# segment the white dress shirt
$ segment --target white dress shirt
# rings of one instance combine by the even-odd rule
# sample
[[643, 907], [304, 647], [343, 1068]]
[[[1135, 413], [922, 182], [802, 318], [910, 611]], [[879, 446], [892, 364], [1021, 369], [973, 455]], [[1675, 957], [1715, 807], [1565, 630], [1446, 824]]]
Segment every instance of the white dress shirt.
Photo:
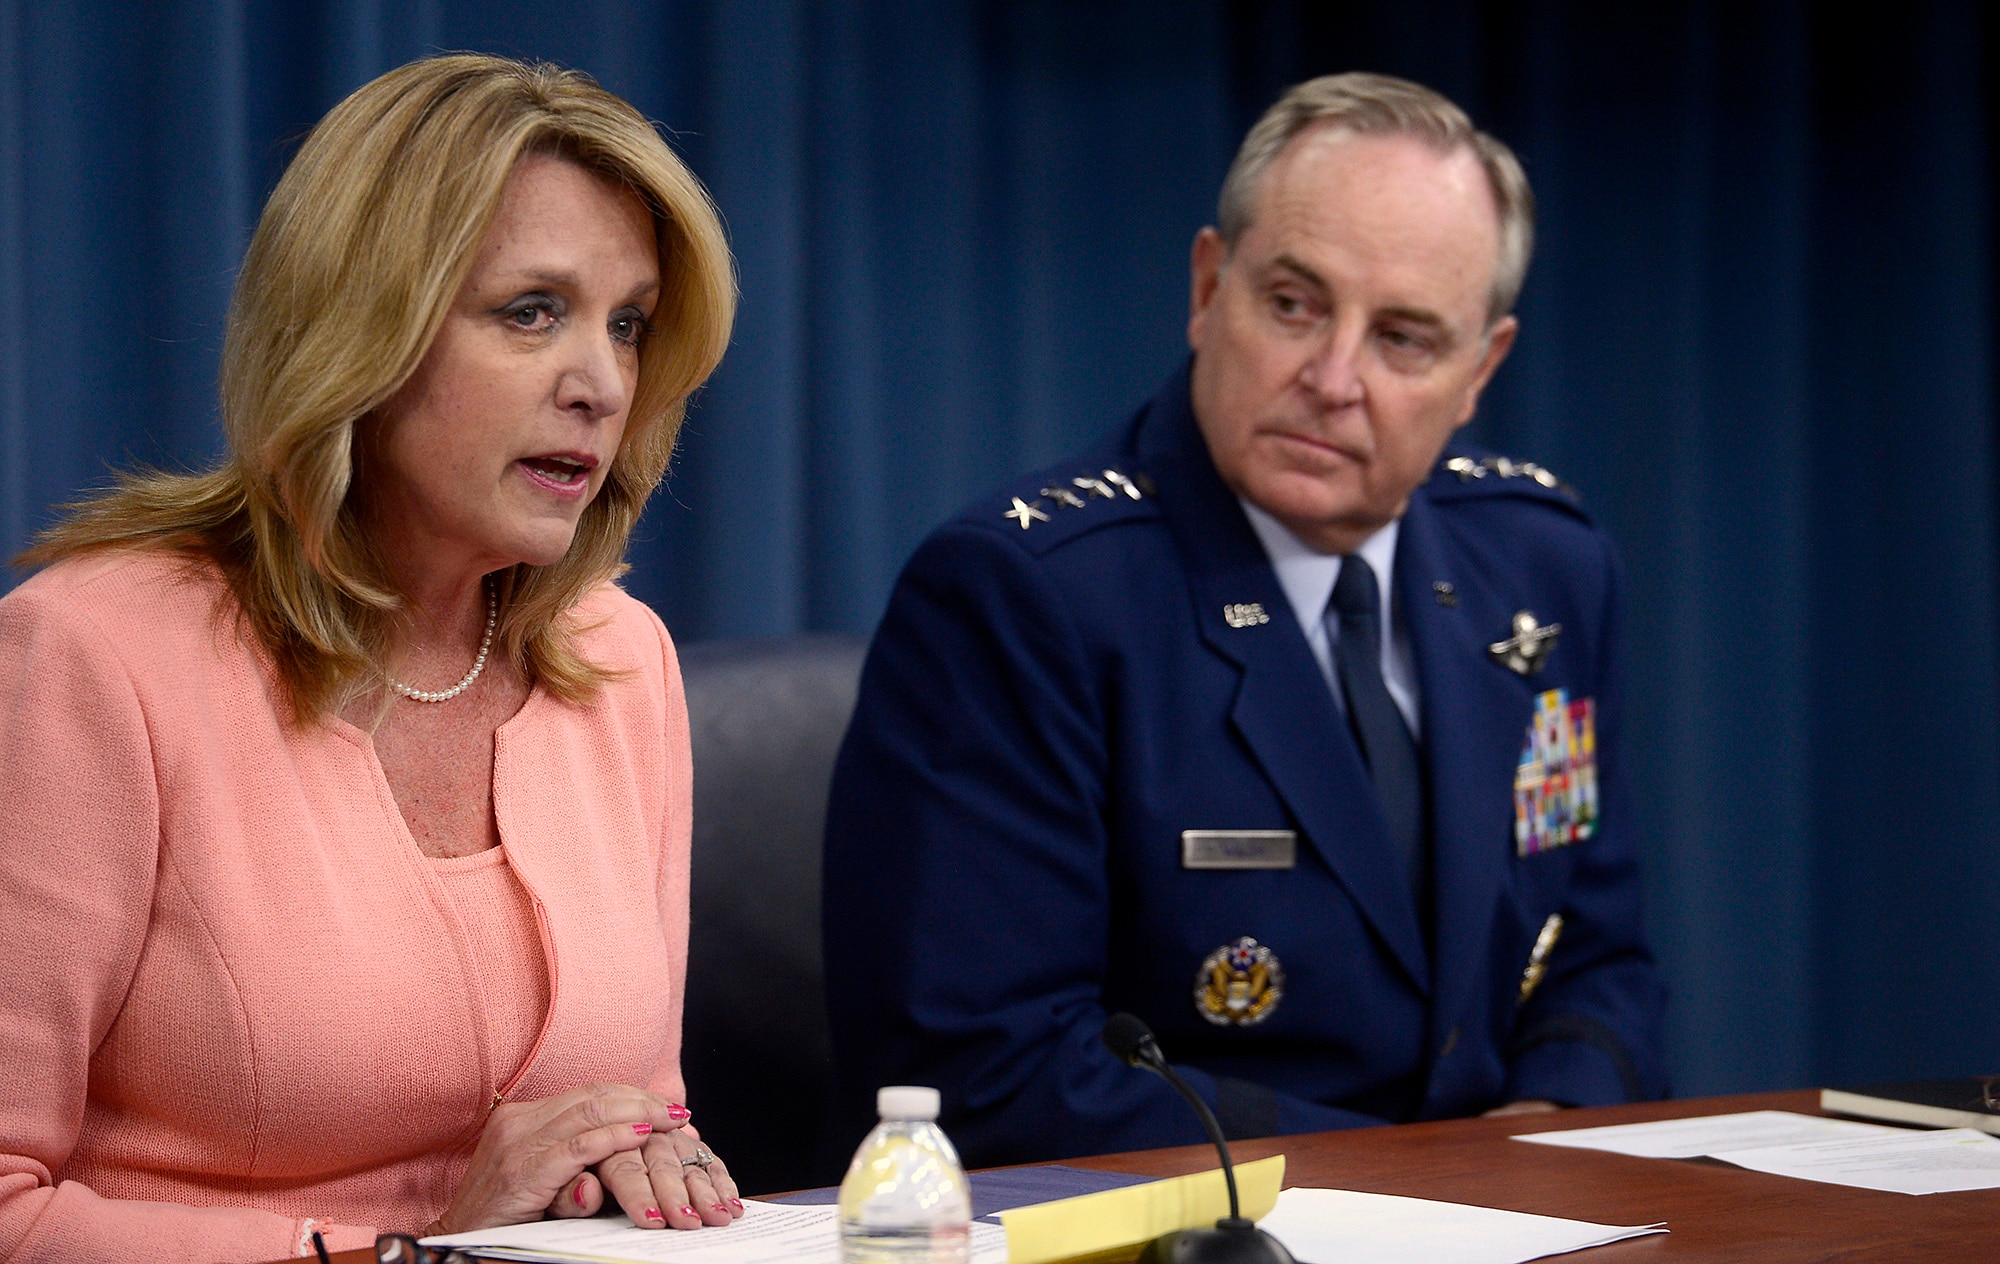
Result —
[[[1345, 702], [1334, 661], [1334, 644], [1324, 615], [1342, 565], [1342, 556], [1315, 552], [1269, 513], [1238, 497], [1272, 565], [1307, 642], [1338, 705], [1345, 711]], [[1392, 579], [1400, 521], [1392, 521], [1366, 540], [1356, 550], [1375, 573], [1380, 597], [1382, 668], [1384, 683], [1414, 737], [1421, 742], [1420, 695], [1410, 644]]]

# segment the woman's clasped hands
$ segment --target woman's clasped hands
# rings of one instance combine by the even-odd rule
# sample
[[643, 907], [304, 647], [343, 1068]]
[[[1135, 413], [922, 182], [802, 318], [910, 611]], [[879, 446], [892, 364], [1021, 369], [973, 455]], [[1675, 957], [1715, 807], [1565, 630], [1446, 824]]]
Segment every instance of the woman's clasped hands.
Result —
[[729, 1224], [744, 1208], [725, 1165], [701, 1144], [686, 1107], [650, 1091], [624, 1085], [592, 1084], [537, 1101], [498, 1104], [490, 1115], [450, 1207], [422, 1233], [428, 1236], [557, 1217], [582, 1217], [598, 1214], [609, 1196], [638, 1227], [688, 1229]]

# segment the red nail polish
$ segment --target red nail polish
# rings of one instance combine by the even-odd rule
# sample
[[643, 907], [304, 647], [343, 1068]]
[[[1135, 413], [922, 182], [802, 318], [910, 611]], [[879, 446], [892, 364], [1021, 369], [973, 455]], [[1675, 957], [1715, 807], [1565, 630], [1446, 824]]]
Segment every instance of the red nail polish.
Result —
[[645, 1212], [645, 1218], [649, 1221], [656, 1221], [664, 1224], [664, 1218], [661, 1212], [656, 1208], [648, 1207]]
[[691, 1113], [684, 1105], [676, 1104], [670, 1104], [667, 1109], [668, 1116], [675, 1121], [685, 1121], [691, 1118]]
[[712, 1209], [722, 1213], [727, 1214], [730, 1209], [722, 1203], [712, 1204]]
[[579, 1182], [573, 1189], [573, 1199], [578, 1208], [581, 1209], [586, 1207], [586, 1202], [583, 1187]]
[[635, 1133], [641, 1136], [649, 1135], [653, 1130], [653, 1126], [649, 1123], [637, 1123], [632, 1126]]
[[731, 1198], [729, 1202], [739, 1211], [744, 1210], [744, 1202], [739, 1198]]
[[680, 1210], [683, 1215], [689, 1217], [695, 1217], [696, 1214], [692, 1206], [683, 1206]]

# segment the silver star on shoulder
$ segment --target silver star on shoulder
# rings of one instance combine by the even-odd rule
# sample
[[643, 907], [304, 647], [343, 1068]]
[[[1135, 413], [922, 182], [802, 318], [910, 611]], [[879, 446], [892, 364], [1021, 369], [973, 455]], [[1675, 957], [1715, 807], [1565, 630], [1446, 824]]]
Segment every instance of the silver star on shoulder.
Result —
[[1115, 486], [1132, 500], [1144, 499], [1144, 493], [1136, 483], [1122, 472], [1115, 469], [1106, 469], [1102, 471], [1102, 480]]
[[1037, 507], [1039, 501], [1033, 504], [1023, 501], [1019, 496], [1011, 497], [1013, 508], [1003, 513], [1003, 517], [1018, 521], [1021, 528], [1026, 531], [1033, 521], [1050, 521], [1049, 515], [1043, 512]]

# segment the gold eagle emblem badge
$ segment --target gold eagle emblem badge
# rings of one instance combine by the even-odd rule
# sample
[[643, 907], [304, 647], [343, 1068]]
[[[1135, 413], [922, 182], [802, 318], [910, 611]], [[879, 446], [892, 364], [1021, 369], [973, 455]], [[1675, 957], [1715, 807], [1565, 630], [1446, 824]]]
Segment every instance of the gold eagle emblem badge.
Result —
[[1247, 936], [1213, 951], [1203, 960], [1195, 981], [1194, 996], [1196, 1008], [1203, 1018], [1218, 1026], [1250, 1026], [1267, 1018], [1283, 997], [1284, 973], [1280, 962], [1270, 948]]

